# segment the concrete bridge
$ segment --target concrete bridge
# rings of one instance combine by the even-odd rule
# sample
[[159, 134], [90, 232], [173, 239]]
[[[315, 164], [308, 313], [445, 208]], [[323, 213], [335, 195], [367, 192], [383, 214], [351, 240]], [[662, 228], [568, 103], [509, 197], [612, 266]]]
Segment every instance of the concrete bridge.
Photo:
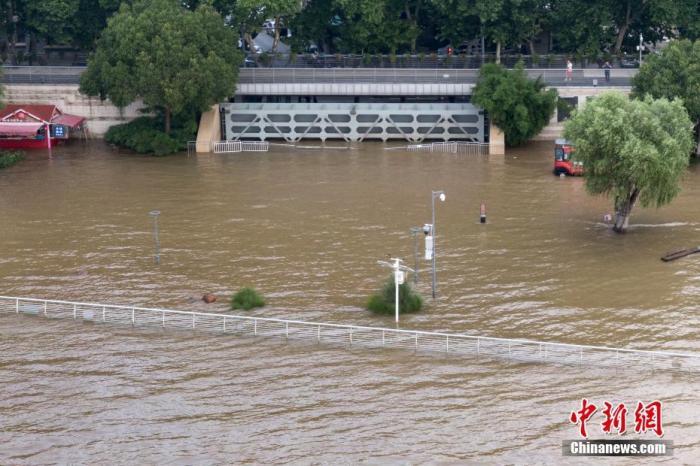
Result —
[[[336, 139], [347, 141], [402, 139], [411, 142], [420, 142], [426, 139], [470, 141], [502, 145], [502, 135], [489, 125], [488, 116], [470, 103], [470, 97], [478, 76], [478, 69], [368, 68], [241, 68], [236, 93], [230, 100], [205, 115], [201, 121], [198, 148], [205, 150], [210, 140], [233, 139], [264, 139], [277, 138], [293, 141], [304, 139]], [[138, 117], [141, 104], [135, 103], [124, 109], [118, 109], [110, 103], [83, 96], [78, 92], [78, 83], [84, 67], [20, 67], [5, 67], [2, 80], [5, 85], [7, 101], [13, 103], [50, 103], [58, 105], [66, 111], [87, 116], [93, 135], [102, 135], [110, 126]], [[557, 89], [560, 98], [573, 107], [585, 104], [587, 99], [609, 89], [629, 92], [636, 69], [613, 69], [610, 82], [605, 82], [602, 69], [576, 69], [570, 81], [566, 81], [564, 69], [526, 69], [527, 74], [533, 78], [540, 77], [547, 86]], [[556, 114], [537, 139], [552, 139], [560, 135], [565, 115]]]

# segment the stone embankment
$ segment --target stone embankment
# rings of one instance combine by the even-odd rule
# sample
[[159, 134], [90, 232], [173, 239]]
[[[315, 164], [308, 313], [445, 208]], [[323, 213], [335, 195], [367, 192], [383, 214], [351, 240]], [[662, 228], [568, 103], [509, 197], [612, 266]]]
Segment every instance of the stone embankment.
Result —
[[68, 113], [87, 117], [89, 134], [93, 137], [102, 137], [110, 126], [130, 121], [142, 115], [138, 110], [144, 107], [142, 102], [134, 103], [121, 109], [115, 106], [109, 101], [102, 101], [98, 98], [92, 98], [85, 96], [79, 92], [78, 84], [62, 84], [58, 85], [52, 84], [41, 85], [33, 84], [4, 84], [5, 95], [4, 99], [5, 103], [25, 104], [55, 104], [63, 111]]

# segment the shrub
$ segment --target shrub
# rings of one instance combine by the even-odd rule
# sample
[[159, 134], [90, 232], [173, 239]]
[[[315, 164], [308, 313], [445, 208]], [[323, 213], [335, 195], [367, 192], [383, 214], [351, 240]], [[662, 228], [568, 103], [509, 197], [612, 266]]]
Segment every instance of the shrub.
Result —
[[236, 293], [232, 298], [231, 303], [231, 307], [233, 310], [240, 309], [249, 310], [253, 308], [265, 306], [264, 298], [254, 289], [246, 286]]
[[24, 153], [20, 151], [0, 151], [0, 169], [6, 168], [11, 166], [24, 159]]
[[[367, 303], [367, 309], [377, 314], [382, 314], [393, 315], [395, 312], [395, 286], [394, 281], [393, 276], [385, 283], [380, 292], [371, 296]], [[400, 313], [411, 313], [421, 311], [423, 304], [423, 298], [416, 292], [411, 287], [407, 280], [403, 284], [399, 285], [399, 309]]]
[[171, 134], [166, 134], [161, 130], [162, 124], [157, 118], [147, 117], [140, 117], [128, 123], [110, 127], [105, 136], [106, 142], [130, 149], [140, 153], [148, 153], [158, 156], [174, 153], [185, 149], [187, 141], [193, 139], [196, 132], [196, 123], [189, 121], [183, 123], [177, 122], [177, 127], [174, 123]]

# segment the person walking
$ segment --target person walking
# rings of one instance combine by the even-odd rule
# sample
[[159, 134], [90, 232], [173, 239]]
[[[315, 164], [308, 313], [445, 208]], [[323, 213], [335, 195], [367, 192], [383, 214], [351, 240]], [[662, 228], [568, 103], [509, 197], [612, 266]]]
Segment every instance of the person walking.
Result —
[[611, 64], [607, 60], [603, 66], [606, 84], [610, 82], [611, 67], [612, 68]]
[[567, 58], [566, 71], [566, 75], [565, 81], [572, 81], [573, 70], [573, 66], [572, 62], [568, 59]]

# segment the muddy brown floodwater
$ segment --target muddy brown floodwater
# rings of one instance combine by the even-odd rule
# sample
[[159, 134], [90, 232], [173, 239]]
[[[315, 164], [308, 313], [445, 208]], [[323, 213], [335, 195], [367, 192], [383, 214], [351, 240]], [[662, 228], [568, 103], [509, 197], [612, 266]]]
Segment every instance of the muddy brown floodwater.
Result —
[[[413, 242], [408, 229], [430, 221], [430, 189], [444, 189], [448, 200], [437, 205], [439, 298], [424, 313], [402, 317], [403, 328], [700, 353], [700, 255], [665, 264], [658, 259], [669, 250], [700, 244], [700, 171], [692, 166], [683, 182], [683, 192], [669, 207], [635, 210], [629, 235], [614, 235], [601, 219], [612, 210], [610, 201], [587, 195], [582, 180], [552, 176], [552, 144], [533, 144], [500, 157], [385, 151], [383, 144], [363, 144], [350, 151], [273, 149], [270, 153], [158, 158], [131, 156], [97, 144], [56, 149], [50, 159], [39, 153], [0, 174], [0, 294], [225, 312], [226, 298], [242, 286], [253, 285], [266, 295], [270, 306], [250, 314], [329, 322], [392, 326], [392, 318], [372, 317], [362, 305], [387, 274], [375, 261], [397, 255], [413, 263]], [[0, 463], [279, 463], [432, 462], [562, 463], [561, 440], [577, 438], [577, 430], [567, 419], [585, 397], [595, 402], [664, 401], [664, 439], [675, 441], [675, 461], [694, 463], [700, 456], [700, 381], [689, 375], [510, 363], [496, 360], [426, 356], [391, 350], [348, 349], [199, 333], [143, 330], [2, 314], [0, 326]], [[154, 265], [150, 210], [160, 210], [161, 266]], [[431, 293], [427, 264], [421, 260], [418, 289], [427, 297]], [[217, 293], [221, 300], [209, 307], [198, 300], [205, 291]], [[480, 202], [487, 203], [488, 224], [478, 223]], [[600, 426], [592, 425], [593, 439], [602, 437]]]

